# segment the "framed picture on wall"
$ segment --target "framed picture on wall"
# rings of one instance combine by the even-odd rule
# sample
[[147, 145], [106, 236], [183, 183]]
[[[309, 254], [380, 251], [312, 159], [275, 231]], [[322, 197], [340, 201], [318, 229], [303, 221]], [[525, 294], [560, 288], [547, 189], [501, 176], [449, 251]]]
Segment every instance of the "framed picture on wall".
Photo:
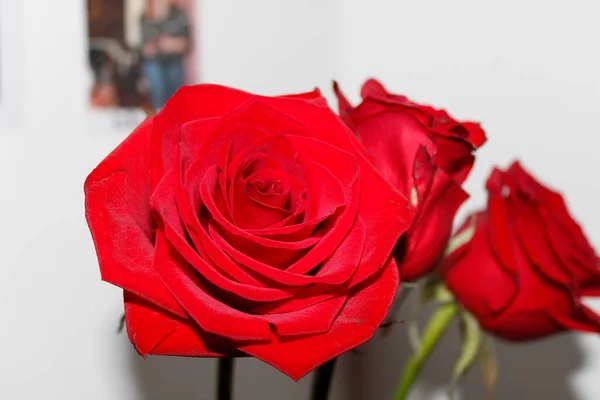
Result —
[[21, 11], [22, 1], [0, 0], [0, 134], [6, 134], [14, 131], [18, 129], [21, 110], [21, 103], [24, 91], [22, 71], [24, 70], [23, 59], [23, 45]]
[[198, 82], [198, 49], [196, 35], [196, 9], [195, 0], [87, 0], [88, 64], [91, 84], [88, 99], [95, 127], [105, 130], [130, 130], [143, 120], [145, 113], [144, 109], [160, 109], [171, 95], [181, 86]]

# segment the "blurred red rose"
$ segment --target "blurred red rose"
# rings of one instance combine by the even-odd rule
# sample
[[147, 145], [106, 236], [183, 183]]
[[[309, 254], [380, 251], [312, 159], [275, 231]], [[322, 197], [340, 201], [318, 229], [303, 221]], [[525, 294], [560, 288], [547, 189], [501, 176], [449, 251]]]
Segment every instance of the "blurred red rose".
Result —
[[338, 98], [341, 117], [360, 139], [370, 154], [375, 165], [384, 177], [399, 191], [409, 197], [416, 216], [410, 229], [400, 240], [394, 251], [402, 280], [415, 280], [430, 273], [443, 254], [450, 236], [455, 213], [468, 196], [461, 187], [472, 167], [474, 160], [473, 151], [486, 141], [485, 133], [478, 124], [471, 122], [458, 122], [445, 111], [415, 103], [402, 96], [390, 94], [378, 81], [370, 80], [364, 84], [361, 92], [363, 100], [359, 106], [352, 108], [335, 83], [334, 88]]
[[522, 340], [535, 339], [565, 330], [600, 332], [600, 317], [581, 302], [581, 297], [600, 295], [600, 262], [577, 223], [571, 218], [561, 195], [543, 186], [524, 170], [520, 164], [515, 163], [506, 171], [494, 170], [487, 183], [488, 197], [488, 209], [476, 214], [469, 219], [457, 234], [468, 235], [472, 232], [472, 238], [449, 255], [442, 263], [441, 270], [447, 285], [462, 305], [478, 319], [483, 328], [509, 340]]
[[86, 216], [95, 244], [103, 279], [124, 289], [127, 333], [140, 355], [155, 354], [206, 357], [252, 355], [298, 379], [322, 363], [370, 339], [385, 316], [399, 285], [397, 268], [391, 253], [397, 240], [410, 224], [411, 212], [406, 199], [385, 182], [369, 162], [356, 138], [328, 107], [318, 91], [295, 96], [263, 97], [212, 84], [181, 88], [158, 114], [144, 122], [90, 174], [85, 183]]

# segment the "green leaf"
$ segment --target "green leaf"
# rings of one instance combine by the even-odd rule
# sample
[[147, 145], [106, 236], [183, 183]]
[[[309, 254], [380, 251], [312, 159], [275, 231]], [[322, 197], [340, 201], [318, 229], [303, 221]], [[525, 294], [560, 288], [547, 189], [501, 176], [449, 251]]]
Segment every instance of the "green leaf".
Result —
[[421, 344], [420, 333], [417, 318], [412, 316], [407, 323], [407, 328], [408, 340], [410, 345], [414, 352], [418, 352], [421, 348]]
[[479, 353], [480, 365], [482, 369], [482, 375], [484, 386], [486, 387], [488, 394], [488, 399], [493, 399], [495, 389], [498, 377], [499, 370], [493, 349], [493, 343], [491, 338], [487, 336], [484, 336], [482, 341], [481, 348]]
[[455, 250], [471, 240], [475, 232], [475, 218], [472, 216], [468, 218], [472, 221], [470, 221], [470, 225], [452, 237], [449, 242], [444, 254], [446, 256], [451, 253]]
[[460, 325], [462, 341], [461, 354], [454, 367], [448, 392], [449, 398], [453, 398], [454, 391], [458, 383], [467, 373], [476, 360], [479, 353], [482, 341], [482, 332], [476, 319], [469, 313], [464, 311], [460, 313]]

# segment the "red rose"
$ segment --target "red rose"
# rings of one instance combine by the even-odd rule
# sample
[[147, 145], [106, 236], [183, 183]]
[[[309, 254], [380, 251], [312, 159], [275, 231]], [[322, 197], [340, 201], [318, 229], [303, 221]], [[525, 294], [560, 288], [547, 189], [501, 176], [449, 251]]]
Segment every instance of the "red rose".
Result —
[[402, 96], [389, 94], [381, 84], [373, 79], [364, 84], [361, 92], [363, 101], [359, 106], [353, 108], [334, 84], [334, 89], [338, 97], [341, 116], [360, 138], [370, 154], [376, 167], [387, 180], [402, 193], [410, 197], [416, 215], [412, 226], [397, 245], [394, 253], [400, 268], [400, 275], [403, 280], [415, 280], [431, 272], [442, 255], [449, 239], [455, 213], [468, 196], [460, 186], [466, 178], [474, 162], [473, 151], [485, 142], [485, 133], [478, 124], [470, 122], [457, 122], [444, 111], [417, 104]]
[[472, 238], [453, 252], [443, 261], [441, 269], [448, 287], [464, 307], [476, 316], [483, 328], [509, 340], [535, 339], [565, 330], [576, 330], [600, 332], [600, 317], [580, 302], [583, 296], [600, 295], [600, 262], [577, 223], [571, 218], [561, 195], [541, 185], [518, 164], [514, 163], [507, 171], [494, 170], [487, 183], [488, 197], [488, 209], [472, 216], [461, 229], [464, 235], [473, 234]]
[[269, 363], [296, 380], [326, 361], [368, 340], [382, 322], [399, 286], [397, 268], [391, 254], [394, 244], [409, 225], [411, 216], [407, 200], [386, 183], [367, 160], [361, 145], [328, 107], [318, 91], [295, 96], [263, 97], [212, 84], [182, 88], [156, 116], [146, 120], [90, 174], [85, 184], [87, 220], [93, 236], [103, 279], [124, 289], [127, 330], [133, 344], [141, 355], [153, 354], [206, 357], [251, 355]]

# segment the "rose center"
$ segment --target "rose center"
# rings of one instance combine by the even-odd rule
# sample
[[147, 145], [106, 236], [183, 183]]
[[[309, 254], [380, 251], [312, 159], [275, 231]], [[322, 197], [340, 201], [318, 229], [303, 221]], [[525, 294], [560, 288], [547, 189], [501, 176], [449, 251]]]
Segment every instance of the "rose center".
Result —
[[264, 196], [268, 196], [279, 195], [283, 194], [283, 183], [279, 180], [258, 179], [258, 180], [248, 183], [249, 185], [253, 185], [256, 190], [256, 192]]
[[256, 172], [254, 175], [249, 177], [246, 182], [246, 191], [250, 197], [259, 203], [269, 207], [273, 207], [286, 210], [289, 206], [289, 193], [290, 189], [289, 184], [282, 180], [266, 177], [262, 174]]

